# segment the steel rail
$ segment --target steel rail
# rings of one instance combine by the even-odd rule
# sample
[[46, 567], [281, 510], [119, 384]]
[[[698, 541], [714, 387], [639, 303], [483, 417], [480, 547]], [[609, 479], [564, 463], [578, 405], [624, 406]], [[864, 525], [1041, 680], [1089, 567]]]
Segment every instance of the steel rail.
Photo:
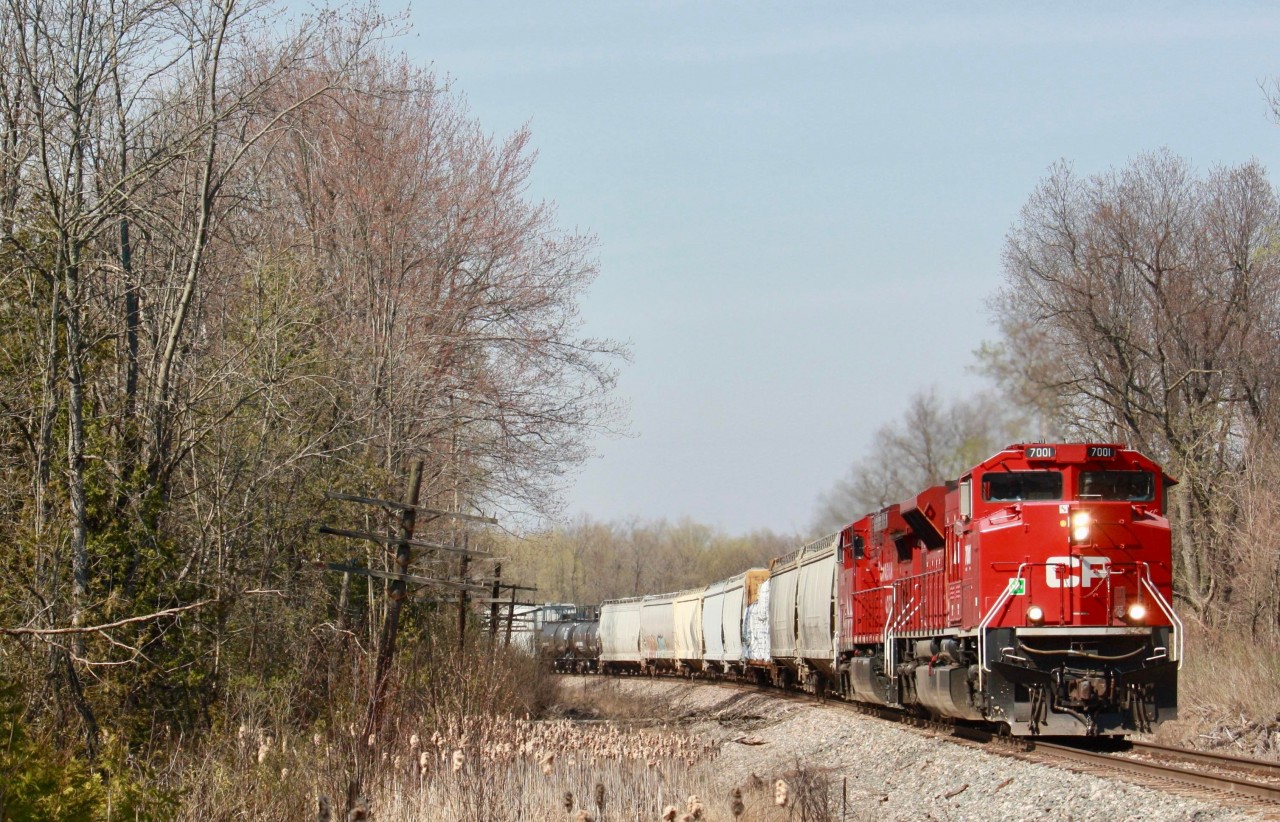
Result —
[[1280, 780], [1280, 762], [1255, 759], [1214, 751], [1208, 751], [1130, 740], [1130, 752], [1156, 756], [1169, 756], [1213, 766], [1252, 771], [1265, 777]]
[[[1145, 776], [1154, 776], [1164, 779], [1248, 796], [1280, 804], [1280, 785], [1270, 785], [1250, 780], [1182, 768], [1172, 765], [1131, 759], [1112, 753], [1100, 753], [1071, 746], [1037, 740], [1030, 740], [1032, 751], [1045, 752], [1062, 758], [1091, 764], [1110, 769]], [[1182, 749], [1175, 749], [1174, 754], [1183, 755]]]
[[[1066, 744], [1052, 743], [1031, 737], [1006, 737], [982, 728], [912, 716], [894, 708], [833, 698], [829, 701], [808, 693], [736, 680], [716, 678], [704, 680], [703, 684], [757, 692], [786, 700], [813, 701], [849, 709], [910, 727], [949, 734], [952, 741], [976, 743], [997, 755], [1022, 756], [1039, 751], [1050, 756], [1089, 764], [1101, 769], [1157, 778], [1198, 788], [1205, 788], [1280, 805], [1280, 784], [1272, 784], [1128, 758], [1123, 754], [1134, 752], [1152, 756], [1166, 756], [1213, 766], [1249, 770], [1266, 778], [1280, 778], [1280, 763], [1131, 740], [1121, 740], [1127, 747], [1118, 751], [1096, 752]], [[1082, 736], [1079, 741], [1087, 743], [1090, 739]]]

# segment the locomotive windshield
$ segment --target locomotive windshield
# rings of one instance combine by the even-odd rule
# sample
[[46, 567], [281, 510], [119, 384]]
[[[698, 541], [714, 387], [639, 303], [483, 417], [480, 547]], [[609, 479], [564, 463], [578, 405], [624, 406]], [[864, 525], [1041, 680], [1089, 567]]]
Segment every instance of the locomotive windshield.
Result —
[[997, 502], [1057, 500], [1062, 498], [1063, 481], [1061, 473], [1056, 471], [1013, 471], [1001, 473], [993, 472], [984, 475], [982, 482], [983, 500]]
[[1106, 470], [1106, 471], [1082, 471], [1079, 478], [1079, 497], [1083, 499], [1147, 502], [1154, 500], [1154, 475], [1147, 471]]

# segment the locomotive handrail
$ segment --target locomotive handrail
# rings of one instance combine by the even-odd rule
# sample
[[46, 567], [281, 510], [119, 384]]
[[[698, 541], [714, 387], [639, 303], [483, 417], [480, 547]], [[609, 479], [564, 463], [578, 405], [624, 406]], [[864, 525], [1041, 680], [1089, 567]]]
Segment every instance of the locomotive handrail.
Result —
[[[896, 635], [896, 630], [909, 619], [922, 604], [923, 600], [917, 603], [917, 596], [921, 584], [919, 578], [915, 577], [896, 581], [900, 583], [911, 582], [914, 589], [910, 598], [904, 606], [901, 614], [895, 619], [886, 618], [885, 641], [885, 676], [891, 678], [896, 675], [892, 672], [896, 666], [896, 649], [893, 641]], [[897, 584], [893, 585], [894, 601], [896, 606]]]
[[1158, 590], [1150, 578], [1150, 567], [1148, 563], [1141, 562], [1145, 574], [1139, 579], [1144, 587], [1152, 596], [1173, 625], [1173, 659], [1177, 664], [1178, 671], [1182, 669], [1183, 647], [1183, 623], [1174, 611], [1171, 605]]
[[1010, 579], [1003, 592], [978, 625], [979, 637], [978, 649], [979, 653], [979, 691], [984, 690], [985, 684], [984, 672], [990, 672], [987, 656], [987, 627], [1012, 596], [1013, 587], [1012, 583], [1016, 580], [1024, 580], [1023, 573], [1026, 563], [1019, 565], [1017, 576]]
[[897, 595], [896, 586], [891, 584], [874, 590], [881, 590], [885, 589], [889, 590], [891, 594], [890, 604], [886, 614], [884, 631], [882, 633], [883, 638], [882, 642], [885, 648], [885, 676], [891, 676], [890, 671], [892, 651], [889, 641], [889, 632], [891, 628], [891, 624], [897, 600]]

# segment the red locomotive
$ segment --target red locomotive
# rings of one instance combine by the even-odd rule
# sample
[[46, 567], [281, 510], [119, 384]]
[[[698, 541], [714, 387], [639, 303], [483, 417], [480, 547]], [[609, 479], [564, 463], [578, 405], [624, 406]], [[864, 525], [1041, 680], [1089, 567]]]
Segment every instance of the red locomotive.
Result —
[[1174, 481], [1149, 459], [1118, 444], [1011, 445], [959, 478], [856, 521], [841, 531], [837, 549], [837, 666], [839, 691], [851, 698], [890, 705], [916, 706], [940, 716], [999, 722], [1015, 734], [1101, 734], [1148, 730], [1154, 722], [1176, 717], [1176, 675], [1181, 657], [1182, 626], [1172, 607], [1170, 530], [1163, 512], [1164, 491]]
[[[1165, 489], [1175, 482], [1147, 457], [1117, 444], [1029, 444], [1009, 446], [959, 478], [857, 520], [832, 537], [816, 540], [758, 570], [691, 591], [605, 602], [601, 608], [599, 662], [603, 672], [639, 671], [753, 675], [758, 679], [952, 719], [994, 722], [1015, 735], [1097, 735], [1144, 731], [1175, 716], [1183, 628], [1171, 605], [1172, 562], [1169, 523], [1162, 513]], [[744, 599], [743, 579], [756, 580]]]

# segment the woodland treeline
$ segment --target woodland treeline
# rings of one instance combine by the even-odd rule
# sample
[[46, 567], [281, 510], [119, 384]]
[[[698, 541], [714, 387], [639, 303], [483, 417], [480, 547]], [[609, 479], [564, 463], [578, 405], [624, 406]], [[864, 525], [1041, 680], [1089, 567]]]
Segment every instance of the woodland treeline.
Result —
[[504, 544], [500, 552], [514, 558], [518, 577], [536, 584], [539, 598], [594, 606], [606, 599], [688, 589], [729, 577], [751, 567], [767, 567], [770, 559], [792, 551], [799, 542], [798, 536], [763, 530], [737, 536], [690, 519], [647, 521], [603, 522], [584, 517], [570, 523]]
[[[622, 348], [579, 332], [578, 298], [596, 274], [593, 238], [559, 228], [553, 206], [530, 199], [526, 189], [534, 157], [528, 131], [492, 137], [446, 84], [384, 47], [389, 23], [363, 15], [281, 19], [279, 9], [238, 0], [133, 2], [4, 0], [0, 7], [0, 546], [0, 718], [47, 750], [101, 763], [114, 750], [130, 763], [218, 724], [233, 693], [250, 683], [285, 683], [299, 722], [313, 720], [318, 706], [357, 701], [384, 603], [381, 584], [317, 570], [315, 559], [351, 559], [385, 569], [383, 549], [316, 535], [318, 521], [391, 534], [378, 509], [324, 502], [329, 489], [400, 498], [411, 457], [426, 461], [420, 504], [451, 511], [545, 515], [554, 511], [559, 477], [585, 455], [584, 438], [613, 423], [612, 388]], [[423, 520], [419, 540], [460, 540], [449, 519]], [[76, 814], [46, 807], [35, 816]], [[101, 769], [96, 782], [119, 783]]]

